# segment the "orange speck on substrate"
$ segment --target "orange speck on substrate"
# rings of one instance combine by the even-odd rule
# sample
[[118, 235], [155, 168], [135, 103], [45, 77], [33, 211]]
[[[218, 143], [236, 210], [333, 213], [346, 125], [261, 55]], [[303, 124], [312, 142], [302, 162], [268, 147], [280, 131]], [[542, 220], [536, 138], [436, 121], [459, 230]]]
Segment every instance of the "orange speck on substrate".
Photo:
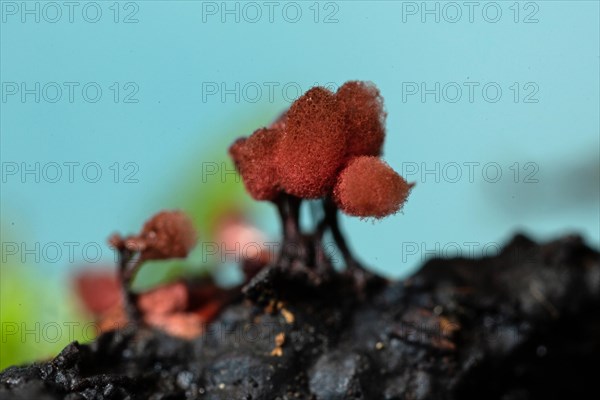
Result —
[[267, 314], [273, 314], [275, 311], [276, 305], [276, 301], [272, 299], [271, 299], [267, 305], [265, 306], [264, 311]]
[[282, 348], [278, 347], [276, 347], [270, 352], [271, 356], [280, 357], [283, 355], [283, 352]]
[[281, 357], [283, 355], [283, 351], [282, 347], [285, 341], [285, 333], [281, 332], [275, 336], [275, 343], [276, 347], [270, 352], [271, 356]]
[[323, 196], [331, 190], [340, 167], [343, 163], [346, 150], [346, 137], [342, 129], [339, 112], [337, 112], [335, 95], [327, 89], [315, 86], [294, 102], [287, 113], [285, 128], [278, 149], [277, 157], [278, 173], [281, 185], [286, 193], [303, 198], [318, 198]]
[[275, 338], [275, 342], [276, 346], [280, 347], [284, 344], [285, 340], [285, 333], [281, 332], [282, 333], [277, 334]]
[[340, 174], [334, 192], [334, 199], [342, 211], [351, 216], [381, 218], [398, 212], [406, 200], [414, 184], [409, 184], [389, 166], [377, 157], [362, 156], [352, 159]]
[[283, 307], [280, 311], [281, 314], [284, 318], [287, 324], [293, 324], [295, 320], [295, 317], [293, 313], [288, 310], [284, 308]]

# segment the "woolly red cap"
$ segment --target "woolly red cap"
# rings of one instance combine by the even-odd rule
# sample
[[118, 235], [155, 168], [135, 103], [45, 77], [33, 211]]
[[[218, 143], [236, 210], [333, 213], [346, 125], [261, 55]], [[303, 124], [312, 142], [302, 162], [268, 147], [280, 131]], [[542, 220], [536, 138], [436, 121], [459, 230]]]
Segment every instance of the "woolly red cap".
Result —
[[282, 188], [289, 194], [304, 198], [318, 198], [324, 196], [332, 187], [339, 169], [344, 162], [346, 138], [342, 129], [336, 106], [335, 95], [327, 89], [320, 87], [313, 87], [293, 103], [287, 114], [285, 130], [280, 142], [277, 156], [278, 172]]
[[383, 108], [383, 100], [376, 86], [370, 82], [350, 81], [342, 85], [338, 90], [336, 94], [337, 103], [342, 117], [344, 131], [347, 137], [347, 152], [348, 158], [364, 155], [373, 156], [380, 156], [385, 136], [385, 122], [386, 114]]
[[239, 171], [241, 161], [243, 152], [244, 145], [247, 140], [246, 136], [236, 139], [236, 141], [229, 146], [228, 152], [236, 168]]
[[154, 259], [182, 258], [187, 256], [188, 252], [196, 245], [196, 232], [190, 219], [182, 211], [161, 211], [155, 215], [145, 223], [139, 236], [129, 238], [125, 240], [125, 246], [131, 250], [140, 251], [142, 258], [147, 260]]
[[254, 132], [251, 136], [246, 139], [239, 139], [230, 147], [229, 152], [233, 159], [243, 179], [246, 189], [253, 198], [257, 200], [273, 200], [280, 192], [275, 161], [276, 149], [282, 133], [278, 129], [261, 128]]
[[414, 184], [409, 184], [388, 165], [377, 157], [369, 156], [361, 156], [352, 159], [339, 176], [334, 191], [334, 198], [340, 209], [347, 214], [352, 216], [381, 218], [397, 212], [401, 209], [409, 194]]
[[286, 126], [287, 116], [287, 110], [286, 110], [278, 116], [276, 120], [272, 122], [269, 126], [270, 129], [277, 129], [281, 131], [284, 131]]

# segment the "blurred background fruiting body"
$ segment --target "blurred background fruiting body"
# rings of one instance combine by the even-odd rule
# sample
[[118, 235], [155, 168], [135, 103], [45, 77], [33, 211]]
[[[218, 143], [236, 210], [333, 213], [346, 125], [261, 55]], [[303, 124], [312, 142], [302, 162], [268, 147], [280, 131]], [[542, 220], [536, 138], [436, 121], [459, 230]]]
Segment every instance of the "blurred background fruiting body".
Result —
[[[114, 273], [116, 258], [105, 241], [111, 233], [134, 234], [148, 217], [162, 209], [182, 209], [190, 215], [201, 240], [186, 260], [152, 262], [142, 269], [133, 286], [139, 291], [186, 274], [214, 273], [216, 281], [229, 286], [239, 278], [235, 253], [246, 250], [240, 243], [277, 240], [280, 232], [276, 214], [268, 202], [252, 202], [226, 152], [233, 140], [273, 122], [298, 96], [316, 84], [335, 89], [348, 80], [374, 81], [382, 95], [387, 113], [383, 159], [410, 182], [418, 184], [401, 213], [375, 223], [342, 217], [349, 244], [364, 264], [387, 276], [401, 278], [410, 275], [431, 256], [492, 256], [515, 231], [523, 231], [541, 240], [577, 231], [595, 248], [600, 244], [599, 75], [599, 4], [590, 1], [522, 2], [498, 2], [502, 16], [494, 22], [477, 7], [470, 22], [466, 8], [457, 23], [447, 21], [442, 2], [429, 2], [430, 8], [440, 7], [440, 18], [421, 12], [422, 2], [298, 2], [299, 20], [277, 7], [270, 22], [267, 8], [255, 22], [242, 2], [227, 2], [233, 13], [224, 13], [222, 2], [178, 2], [143, 1], [101, 3], [102, 17], [93, 24], [76, 12], [71, 23], [66, 9], [56, 24], [21, 13], [21, 2], [2, 2], [0, 74], [2, 83], [0, 156], [2, 161], [0, 303], [0, 368], [50, 355], [72, 340], [91, 341], [98, 330], [77, 294], [88, 267]], [[101, 274], [92, 280], [111, 294], [111, 281]], [[221, 251], [223, 242], [233, 243], [233, 252]]]

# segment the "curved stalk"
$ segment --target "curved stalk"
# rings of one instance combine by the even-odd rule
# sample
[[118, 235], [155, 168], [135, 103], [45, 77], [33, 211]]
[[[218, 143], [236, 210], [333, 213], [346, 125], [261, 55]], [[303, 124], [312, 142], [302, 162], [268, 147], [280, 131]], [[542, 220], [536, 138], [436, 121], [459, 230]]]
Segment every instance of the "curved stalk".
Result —
[[345, 238], [341, 230], [338, 217], [339, 211], [331, 197], [328, 197], [323, 200], [323, 205], [325, 213], [325, 218], [328, 222], [328, 225], [331, 230], [334, 240], [344, 259], [347, 268], [351, 270], [364, 269], [360, 263], [356, 259], [353, 255], [348, 246]]
[[141, 314], [137, 306], [137, 296], [131, 289], [134, 277], [142, 262], [141, 257], [134, 261], [133, 260], [135, 253], [127, 249], [122, 249], [119, 253], [119, 280], [120, 278], [124, 306], [128, 319], [131, 324], [136, 325], [141, 322]]

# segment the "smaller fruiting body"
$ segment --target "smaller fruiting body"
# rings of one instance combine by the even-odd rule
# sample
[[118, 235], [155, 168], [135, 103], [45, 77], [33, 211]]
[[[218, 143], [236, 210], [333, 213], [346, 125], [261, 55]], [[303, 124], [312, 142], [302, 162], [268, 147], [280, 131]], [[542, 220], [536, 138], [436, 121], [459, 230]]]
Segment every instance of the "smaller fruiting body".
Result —
[[119, 278], [121, 282], [126, 310], [130, 321], [136, 322], [141, 319], [135, 294], [131, 290], [131, 285], [136, 274], [144, 261], [186, 257], [196, 242], [196, 234], [192, 224], [188, 217], [180, 211], [163, 211], [158, 213], [146, 222], [139, 234], [123, 238], [117, 234], [110, 237], [109, 242], [118, 252], [120, 257], [119, 264]]
[[341, 210], [348, 215], [366, 218], [367, 217], [381, 218], [398, 212], [406, 200], [413, 185], [408, 183], [388, 165], [377, 157], [369, 156], [361, 156], [352, 159], [340, 174], [334, 190], [334, 199]]
[[196, 245], [196, 234], [192, 222], [185, 214], [180, 211], [161, 211], [145, 223], [139, 236], [134, 240], [142, 247], [141, 252], [141, 257], [147, 260], [154, 259], [185, 258], [189, 252]]

